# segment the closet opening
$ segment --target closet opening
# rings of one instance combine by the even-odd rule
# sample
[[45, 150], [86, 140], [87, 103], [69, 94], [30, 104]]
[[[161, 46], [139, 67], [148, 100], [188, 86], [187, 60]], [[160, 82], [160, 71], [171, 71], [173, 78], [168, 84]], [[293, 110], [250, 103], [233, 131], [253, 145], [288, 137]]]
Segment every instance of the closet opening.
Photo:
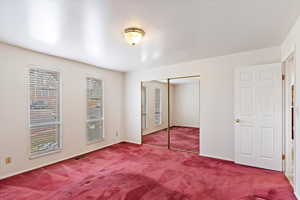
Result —
[[142, 105], [141, 110], [142, 143], [144, 144], [157, 146], [174, 150], [194, 153], [199, 154], [200, 152], [200, 76], [191, 76], [187, 77], [183, 77], [169, 78], [165, 80], [143, 81], [141, 87], [142, 100], [141, 105]]

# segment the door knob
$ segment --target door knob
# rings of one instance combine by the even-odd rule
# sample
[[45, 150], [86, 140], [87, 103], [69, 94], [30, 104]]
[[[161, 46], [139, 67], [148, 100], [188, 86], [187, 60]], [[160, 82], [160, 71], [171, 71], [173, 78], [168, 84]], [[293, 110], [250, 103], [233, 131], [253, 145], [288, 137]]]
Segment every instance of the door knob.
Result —
[[240, 123], [240, 119], [236, 119], [235, 121], [236, 123]]

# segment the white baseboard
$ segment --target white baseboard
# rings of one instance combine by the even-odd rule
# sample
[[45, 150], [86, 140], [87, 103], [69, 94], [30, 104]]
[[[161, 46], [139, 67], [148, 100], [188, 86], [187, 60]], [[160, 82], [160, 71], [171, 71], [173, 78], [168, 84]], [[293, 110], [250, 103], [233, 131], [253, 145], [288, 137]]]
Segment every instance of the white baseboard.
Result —
[[91, 150], [82, 152], [82, 153], [72, 155], [65, 158], [56, 160], [57, 161], [50, 162], [31, 168], [8, 174], [0, 177], [0, 180], [14, 176], [20, 174], [27, 172], [44, 167], [50, 165], [66, 160], [82, 155], [95, 151], [99, 150], [112, 145], [117, 144], [124, 141], [120, 140], [119, 141], [115, 141], [108, 144], [104, 145], [98, 149]]
[[228, 161], [232, 161], [233, 163], [234, 160], [229, 158], [218, 156], [206, 154], [201, 154], [201, 151], [199, 155], [202, 156], [212, 158], [223, 160]]

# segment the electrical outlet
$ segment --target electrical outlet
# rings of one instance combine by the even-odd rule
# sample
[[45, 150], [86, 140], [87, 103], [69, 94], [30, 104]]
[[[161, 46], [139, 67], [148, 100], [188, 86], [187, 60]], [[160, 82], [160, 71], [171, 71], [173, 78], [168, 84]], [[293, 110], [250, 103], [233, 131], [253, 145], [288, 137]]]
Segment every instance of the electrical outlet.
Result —
[[12, 161], [11, 157], [6, 157], [5, 159], [5, 163], [8, 164], [10, 164]]

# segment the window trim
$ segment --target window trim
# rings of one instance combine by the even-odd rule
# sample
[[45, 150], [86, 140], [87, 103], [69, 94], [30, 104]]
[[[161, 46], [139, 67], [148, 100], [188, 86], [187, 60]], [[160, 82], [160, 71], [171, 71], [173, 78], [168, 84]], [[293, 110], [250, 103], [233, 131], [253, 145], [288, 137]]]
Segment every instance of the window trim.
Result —
[[[105, 94], [104, 85], [104, 81], [102, 78], [93, 76], [86, 76], [85, 79], [85, 93], [86, 103], [85, 110], [86, 115], [85, 122], [85, 135], [86, 145], [91, 145], [103, 142], [104, 140], [105, 142], [105, 136], [106, 138], [105, 131], [105, 105], [104, 107], [105, 101]], [[102, 119], [95, 119], [88, 120], [88, 101], [87, 84], [87, 80], [89, 79], [99, 80], [101, 81], [102, 89]], [[87, 124], [90, 122], [95, 122], [100, 121], [102, 120], [102, 138], [101, 138], [98, 140], [92, 141], [88, 141], [87, 130]]]
[[[35, 65], [31, 64], [29, 66], [25, 68], [26, 79], [25, 84], [27, 94], [24, 96], [26, 96], [27, 104], [27, 111], [26, 124], [28, 135], [28, 142], [27, 140], [28, 148], [27, 152], [29, 160], [57, 153], [62, 151], [63, 147], [63, 116], [62, 109], [63, 111], [62, 98], [62, 88], [63, 90], [62, 83], [63, 83], [61, 70], [55, 67], [43, 67], [39, 65]], [[50, 72], [54, 72], [58, 73], [59, 81], [59, 96], [58, 100], [59, 106], [59, 121], [48, 123], [41, 123], [37, 125], [31, 125], [30, 118], [31, 105], [31, 101], [30, 74], [30, 70], [32, 70], [33, 69], [37, 69], [46, 71]], [[56, 150], [37, 153], [31, 153], [31, 128], [34, 127], [40, 126], [42, 125], [59, 125], [59, 138], [58, 136], [59, 142], [59, 146]]]

